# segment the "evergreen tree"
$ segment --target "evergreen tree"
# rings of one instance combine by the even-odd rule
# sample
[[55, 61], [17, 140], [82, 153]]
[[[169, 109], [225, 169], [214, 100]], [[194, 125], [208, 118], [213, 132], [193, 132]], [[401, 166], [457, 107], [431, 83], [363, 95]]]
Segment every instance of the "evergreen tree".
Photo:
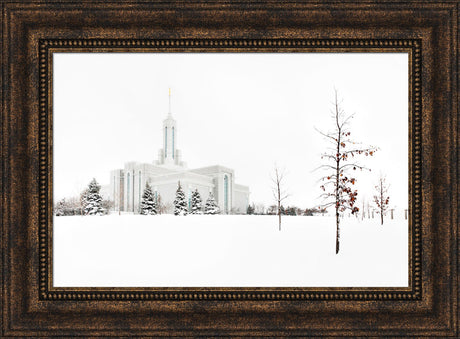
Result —
[[205, 214], [218, 214], [220, 211], [218, 206], [216, 203], [213, 195], [211, 191], [205, 205]]
[[146, 183], [140, 207], [140, 213], [143, 215], [156, 215], [158, 212], [158, 208], [157, 203], [150, 185]]
[[64, 216], [65, 214], [66, 207], [66, 203], [65, 198], [61, 200], [56, 204], [55, 209], [54, 211], [56, 216]]
[[104, 214], [104, 210], [102, 206], [102, 197], [99, 192], [100, 190], [100, 186], [94, 178], [89, 184], [87, 188], [82, 195], [82, 199], [83, 213], [85, 215], [100, 215]]
[[186, 200], [185, 195], [183, 191], [179, 180], [178, 185], [178, 187], [176, 193], [176, 197], [174, 201], [174, 215], [187, 215], [188, 213], [188, 209]]
[[247, 209], [246, 214], [251, 215], [253, 215], [255, 212], [255, 207], [253, 203], [252, 205], [248, 205]]
[[282, 204], [279, 209], [279, 213], [282, 215], [286, 215], [286, 213], [287, 215], [286, 210], [285, 208]]
[[192, 194], [191, 207], [191, 214], [202, 214], [202, 200], [200, 195], [197, 189], [194, 190]]

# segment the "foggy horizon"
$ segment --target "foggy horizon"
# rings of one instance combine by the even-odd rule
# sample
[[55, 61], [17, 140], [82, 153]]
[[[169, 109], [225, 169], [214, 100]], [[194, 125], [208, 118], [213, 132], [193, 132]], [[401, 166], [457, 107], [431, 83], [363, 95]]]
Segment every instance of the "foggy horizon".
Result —
[[357, 173], [358, 208], [364, 198], [372, 204], [373, 190], [380, 173], [386, 175], [390, 188], [390, 207], [407, 208], [408, 193], [408, 57], [406, 53], [359, 53], [225, 54], [126, 53], [122, 54], [80, 53], [55, 53], [53, 58], [54, 116], [54, 200], [78, 195], [93, 177], [102, 185], [108, 185], [110, 170], [124, 167], [124, 163], [132, 161], [150, 163], [157, 159], [158, 150], [162, 147], [162, 122], [168, 114], [168, 88], [172, 90], [172, 115], [177, 122], [177, 145], [188, 168], [221, 165], [235, 170], [235, 183], [249, 186], [251, 203], [273, 204], [270, 177], [274, 163], [286, 170], [286, 187], [291, 196], [283, 205], [311, 208], [320, 205], [320, 172], [313, 170], [321, 164], [320, 155], [327, 145], [316, 129], [327, 132], [331, 127], [330, 112], [336, 87], [346, 112], [355, 116], [351, 125], [352, 138], [358, 142], [379, 147], [374, 157], [361, 157], [357, 159], [373, 171]]

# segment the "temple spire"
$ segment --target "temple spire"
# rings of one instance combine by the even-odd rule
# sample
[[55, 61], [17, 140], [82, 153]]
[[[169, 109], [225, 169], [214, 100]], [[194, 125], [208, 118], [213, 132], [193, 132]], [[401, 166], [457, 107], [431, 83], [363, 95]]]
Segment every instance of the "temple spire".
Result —
[[171, 107], [171, 88], [169, 88], [169, 107], [167, 117], [163, 122], [163, 147], [162, 154], [159, 158], [163, 158], [161, 164], [166, 164], [173, 165], [177, 164], [176, 158], [177, 158], [176, 152], [177, 142], [177, 133], [176, 122], [172, 116]]

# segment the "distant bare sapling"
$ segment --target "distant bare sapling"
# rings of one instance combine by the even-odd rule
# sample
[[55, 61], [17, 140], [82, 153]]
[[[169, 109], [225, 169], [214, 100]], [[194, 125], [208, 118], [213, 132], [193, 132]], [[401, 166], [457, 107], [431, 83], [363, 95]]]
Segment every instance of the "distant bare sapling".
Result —
[[279, 223], [279, 231], [281, 231], [281, 223], [282, 207], [282, 203], [289, 195], [285, 188], [285, 170], [280, 170], [276, 164], [274, 166], [272, 178], [272, 190], [273, 194], [276, 204]]
[[386, 184], [386, 178], [381, 175], [379, 179], [378, 183], [375, 187], [374, 203], [375, 203], [377, 209], [377, 213], [380, 214], [381, 218], [381, 225], [383, 225], [384, 221], [384, 216], [389, 206], [389, 200], [390, 198], [388, 194], [389, 187], [390, 186]]

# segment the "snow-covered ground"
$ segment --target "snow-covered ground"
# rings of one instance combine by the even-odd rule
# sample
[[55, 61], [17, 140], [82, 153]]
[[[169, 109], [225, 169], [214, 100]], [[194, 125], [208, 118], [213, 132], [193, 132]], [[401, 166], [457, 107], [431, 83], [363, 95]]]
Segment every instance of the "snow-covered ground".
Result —
[[328, 216], [283, 216], [282, 231], [278, 231], [277, 216], [231, 215], [193, 215], [178, 217], [171, 215], [152, 216], [130, 215], [111, 215], [107, 216], [79, 216], [55, 217], [54, 222], [53, 278], [55, 287], [196, 287], [200, 286], [259, 287], [393, 287], [408, 286], [408, 222], [402, 218], [395, 220], [386, 219], [382, 227], [378, 218], [360, 220], [353, 217], [343, 217], [341, 224], [341, 246], [339, 255], [335, 255], [335, 218]]

